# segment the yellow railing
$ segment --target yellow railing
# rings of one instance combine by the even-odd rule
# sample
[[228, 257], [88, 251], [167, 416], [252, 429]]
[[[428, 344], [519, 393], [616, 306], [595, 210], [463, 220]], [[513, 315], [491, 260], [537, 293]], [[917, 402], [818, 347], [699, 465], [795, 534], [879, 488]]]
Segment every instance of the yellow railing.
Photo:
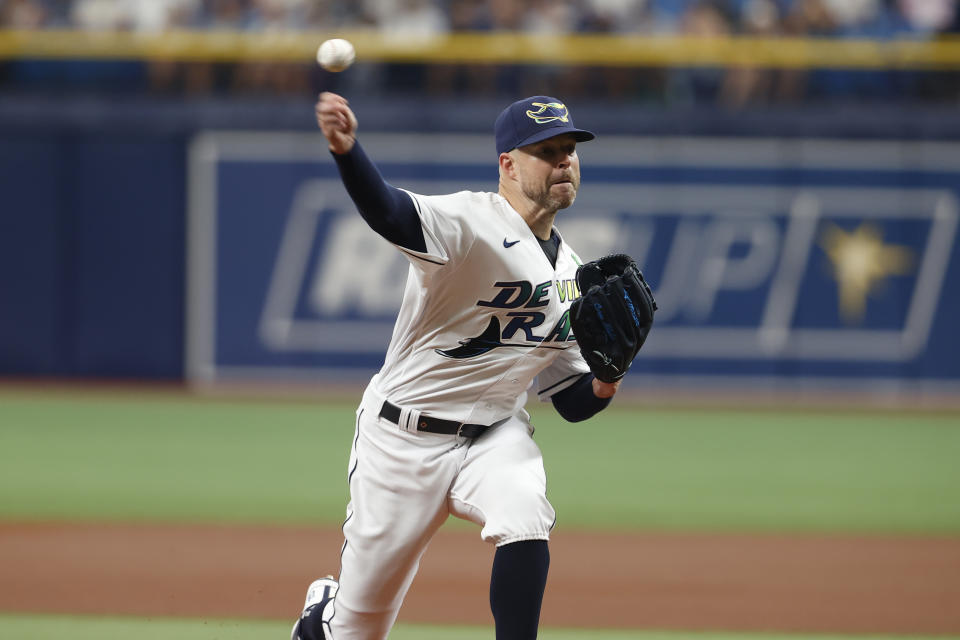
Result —
[[375, 31], [265, 33], [261, 32], [179, 31], [151, 34], [62, 30], [26, 31], [0, 30], [0, 60], [32, 58], [49, 59], [121, 59], [232, 62], [241, 61], [312, 62], [317, 45], [328, 37], [345, 37], [355, 44], [359, 61], [384, 62], [627, 66], [634, 67], [736, 66], [741, 65], [787, 68], [912, 69], [941, 70], [960, 69], [960, 37], [933, 40], [896, 39], [890, 40], [848, 39], [755, 38], [747, 37], [694, 38], [675, 36], [630, 36], [588, 35], [546, 36], [512, 33], [465, 33], [417, 41], [387, 37]]

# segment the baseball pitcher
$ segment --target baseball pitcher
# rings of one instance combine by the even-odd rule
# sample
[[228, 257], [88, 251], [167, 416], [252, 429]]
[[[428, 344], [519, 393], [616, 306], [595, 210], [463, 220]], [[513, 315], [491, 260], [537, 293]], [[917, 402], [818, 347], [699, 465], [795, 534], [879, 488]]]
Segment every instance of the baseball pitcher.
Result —
[[409, 268], [403, 299], [383, 367], [369, 382], [356, 414], [355, 433], [348, 468], [349, 496], [339, 579], [321, 578], [309, 586], [303, 613], [292, 630], [292, 640], [378, 640], [387, 637], [432, 536], [450, 514], [480, 525], [482, 539], [496, 546], [489, 590], [497, 640], [530, 640], [536, 638], [549, 563], [548, 540], [555, 521], [555, 511], [547, 499], [544, 466], [525, 405], [530, 389], [570, 421], [584, 421], [608, 405], [652, 325], [655, 302], [637, 267], [628, 256], [611, 256], [585, 265], [553, 225], [559, 211], [573, 205], [581, 182], [577, 144], [594, 139], [594, 133], [575, 127], [569, 109], [555, 97], [535, 96], [511, 104], [496, 119], [494, 128], [499, 176], [499, 191], [428, 196], [408, 192], [386, 183], [357, 140], [357, 120], [344, 97], [324, 92], [316, 105], [316, 116], [346, 188], [365, 222], [406, 256]]

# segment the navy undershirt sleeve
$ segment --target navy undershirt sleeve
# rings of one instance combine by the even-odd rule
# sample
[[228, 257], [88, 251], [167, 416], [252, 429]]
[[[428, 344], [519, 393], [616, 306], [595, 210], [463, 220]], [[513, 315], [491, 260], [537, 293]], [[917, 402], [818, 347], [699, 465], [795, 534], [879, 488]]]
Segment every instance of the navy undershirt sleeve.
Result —
[[363, 218], [372, 229], [387, 240], [412, 251], [426, 252], [426, 245], [420, 221], [414, 202], [409, 194], [387, 183], [383, 178], [379, 171], [356, 141], [351, 150], [345, 154], [332, 154], [334, 158], [347, 191]]
[[578, 381], [553, 395], [551, 399], [553, 405], [559, 414], [566, 420], [570, 422], [578, 422], [588, 419], [609, 405], [613, 398], [599, 398], [594, 394], [592, 383], [594, 378], [593, 374], [584, 374]]

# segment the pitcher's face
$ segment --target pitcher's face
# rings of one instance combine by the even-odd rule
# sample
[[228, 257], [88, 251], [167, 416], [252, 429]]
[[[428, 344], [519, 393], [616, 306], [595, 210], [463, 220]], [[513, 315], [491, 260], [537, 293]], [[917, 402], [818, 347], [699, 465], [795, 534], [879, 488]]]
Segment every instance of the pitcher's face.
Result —
[[554, 211], [572, 206], [580, 185], [580, 171], [579, 158], [576, 151], [576, 140], [574, 134], [562, 134], [551, 138], [515, 149], [512, 153], [518, 170], [519, 185], [523, 195], [543, 209]]

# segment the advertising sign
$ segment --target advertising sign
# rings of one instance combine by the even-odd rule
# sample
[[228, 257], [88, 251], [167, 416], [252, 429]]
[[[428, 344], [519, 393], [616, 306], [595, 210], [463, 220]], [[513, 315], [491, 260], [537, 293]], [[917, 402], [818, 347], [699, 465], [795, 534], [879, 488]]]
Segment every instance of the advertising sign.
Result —
[[[583, 180], [576, 203], [556, 218], [562, 235], [585, 260], [616, 252], [633, 255], [651, 284], [660, 307], [652, 334], [634, 365], [631, 384], [655, 381], [702, 385], [733, 381], [746, 384], [951, 385], [960, 381], [955, 328], [960, 320], [960, 264], [957, 245], [960, 145], [874, 141], [602, 137], [579, 146]], [[187, 377], [200, 381], [235, 379], [366, 379], [382, 362], [407, 276], [407, 260], [364, 224], [346, 193], [319, 134], [217, 133], [199, 135], [192, 147]], [[497, 164], [492, 140], [485, 136], [368, 134], [361, 141], [390, 184], [423, 194], [497, 189]]]

